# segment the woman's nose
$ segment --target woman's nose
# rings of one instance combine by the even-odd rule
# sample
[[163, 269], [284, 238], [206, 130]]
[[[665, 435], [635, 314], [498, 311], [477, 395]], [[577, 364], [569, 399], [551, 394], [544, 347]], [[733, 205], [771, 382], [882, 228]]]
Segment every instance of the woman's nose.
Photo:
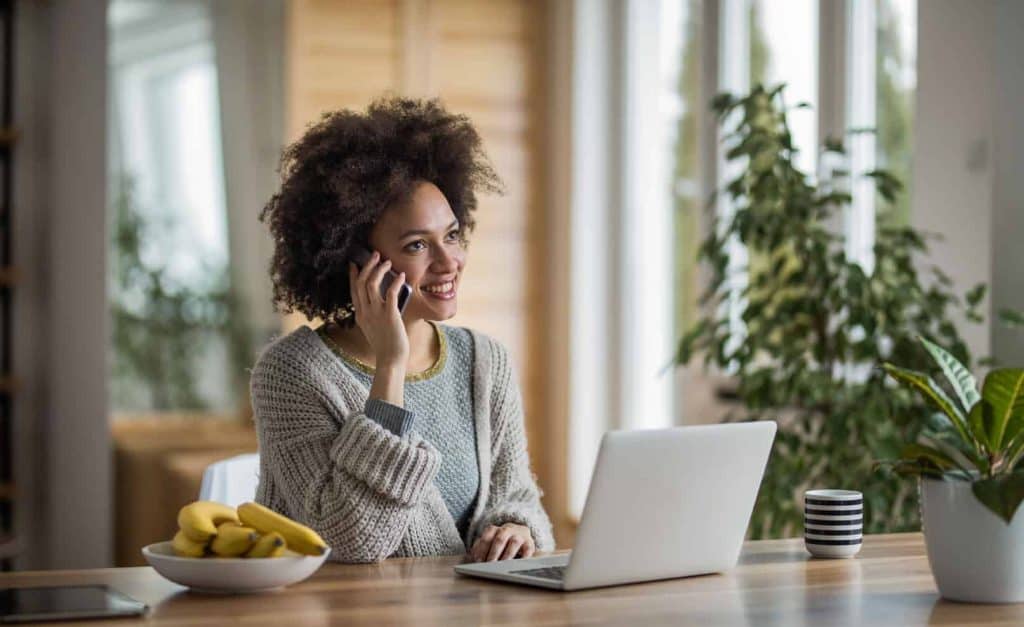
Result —
[[435, 259], [435, 267], [437, 272], [440, 273], [451, 272], [457, 270], [460, 264], [459, 261], [458, 252], [442, 248]]

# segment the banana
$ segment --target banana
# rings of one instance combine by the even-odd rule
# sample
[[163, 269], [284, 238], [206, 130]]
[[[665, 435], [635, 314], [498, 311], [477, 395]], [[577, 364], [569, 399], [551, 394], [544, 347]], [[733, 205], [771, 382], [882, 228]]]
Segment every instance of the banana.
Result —
[[206, 548], [206, 543], [196, 542], [188, 538], [180, 529], [175, 535], [172, 541], [172, 545], [176, 555], [183, 557], [189, 557], [200, 558], [204, 556]]
[[258, 536], [255, 529], [232, 522], [225, 522], [217, 527], [216, 535], [210, 544], [210, 549], [219, 556], [226, 557], [234, 557], [239, 556], [248, 551], [254, 544]]
[[248, 552], [243, 555], [247, 558], [270, 558], [279, 557], [284, 554], [286, 547], [286, 543], [283, 536], [278, 532], [275, 531], [262, 535]]
[[196, 542], [208, 542], [217, 532], [217, 526], [225, 522], [232, 522], [239, 523], [239, 518], [234, 509], [226, 505], [210, 501], [196, 501], [181, 508], [178, 515], [178, 523], [181, 530], [188, 538]]
[[279, 532], [284, 538], [289, 548], [301, 554], [318, 556], [326, 552], [328, 548], [326, 543], [315, 531], [264, 506], [254, 502], [247, 502], [237, 507], [239, 518], [241, 522], [254, 528], [261, 533], [268, 534], [275, 531]]

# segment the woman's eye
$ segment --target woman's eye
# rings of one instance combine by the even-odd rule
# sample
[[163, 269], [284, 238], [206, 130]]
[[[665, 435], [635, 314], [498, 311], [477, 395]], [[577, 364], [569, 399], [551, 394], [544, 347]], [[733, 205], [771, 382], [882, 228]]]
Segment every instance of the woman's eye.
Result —
[[[406, 245], [405, 249], [411, 252], [415, 252], [422, 249], [421, 246], [425, 246], [425, 242], [422, 240], [417, 240]], [[461, 241], [460, 231], [454, 230], [448, 234], [448, 240], [454, 242]]]

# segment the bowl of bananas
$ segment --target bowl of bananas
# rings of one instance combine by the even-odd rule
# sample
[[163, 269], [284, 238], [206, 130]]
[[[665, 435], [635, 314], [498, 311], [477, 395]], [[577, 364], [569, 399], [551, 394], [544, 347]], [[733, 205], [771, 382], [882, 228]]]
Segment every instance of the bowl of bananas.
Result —
[[321, 537], [313, 530], [257, 503], [244, 503], [236, 508], [210, 501], [196, 501], [183, 507], [178, 514], [178, 531], [172, 540], [151, 544], [141, 549], [146, 561], [161, 575], [169, 580], [197, 591], [219, 593], [259, 592], [279, 588], [302, 581], [314, 573], [328, 557], [330, 549]]

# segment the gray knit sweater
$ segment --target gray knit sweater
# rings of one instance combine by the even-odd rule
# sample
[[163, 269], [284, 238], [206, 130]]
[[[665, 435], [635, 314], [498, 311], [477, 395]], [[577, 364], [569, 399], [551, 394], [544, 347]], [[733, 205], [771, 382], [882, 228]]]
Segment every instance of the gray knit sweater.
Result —
[[[379, 399], [368, 400], [363, 413], [400, 437], [413, 431], [440, 452], [441, 463], [435, 482], [445, 503], [456, 522], [461, 537], [467, 531], [479, 485], [479, 471], [472, 399], [473, 339], [469, 329], [433, 323], [440, 345], [440, 353], [436, 363], [426, 371], [407, 375], [404, 387], [404, 406], [397, 406]], [[327, 346], [339, 356], [347, 370], [368, 389], [373, 385], [374, 369], [345, 352], [328, 336], [325, 325], [315, 330]]]
[[472, 407], [477, 450], [479, 485], [466, 532], [462, 535], [435, 482], [442, 463], [440, 451], [411, 429], [401, 437], [368, 418], [364, 411], [369, 391], [309, 327], [302, 327], [268, 345], [258, 358], [251, 375], [251, 393], [260, 451], [260, 476], [256, 500], [317, 530], [332, 547], [331, 559], [348, 562], [375, 562], [391, 556], [463, 554], [487, 525], [514, 522], [528, 526], [539, 551], [554, 549], [550, 522], [539, 501], [540, 492], [529, 469], [520, 392], [506, 349], [488, 336], [468, 329], [473, 342]]

